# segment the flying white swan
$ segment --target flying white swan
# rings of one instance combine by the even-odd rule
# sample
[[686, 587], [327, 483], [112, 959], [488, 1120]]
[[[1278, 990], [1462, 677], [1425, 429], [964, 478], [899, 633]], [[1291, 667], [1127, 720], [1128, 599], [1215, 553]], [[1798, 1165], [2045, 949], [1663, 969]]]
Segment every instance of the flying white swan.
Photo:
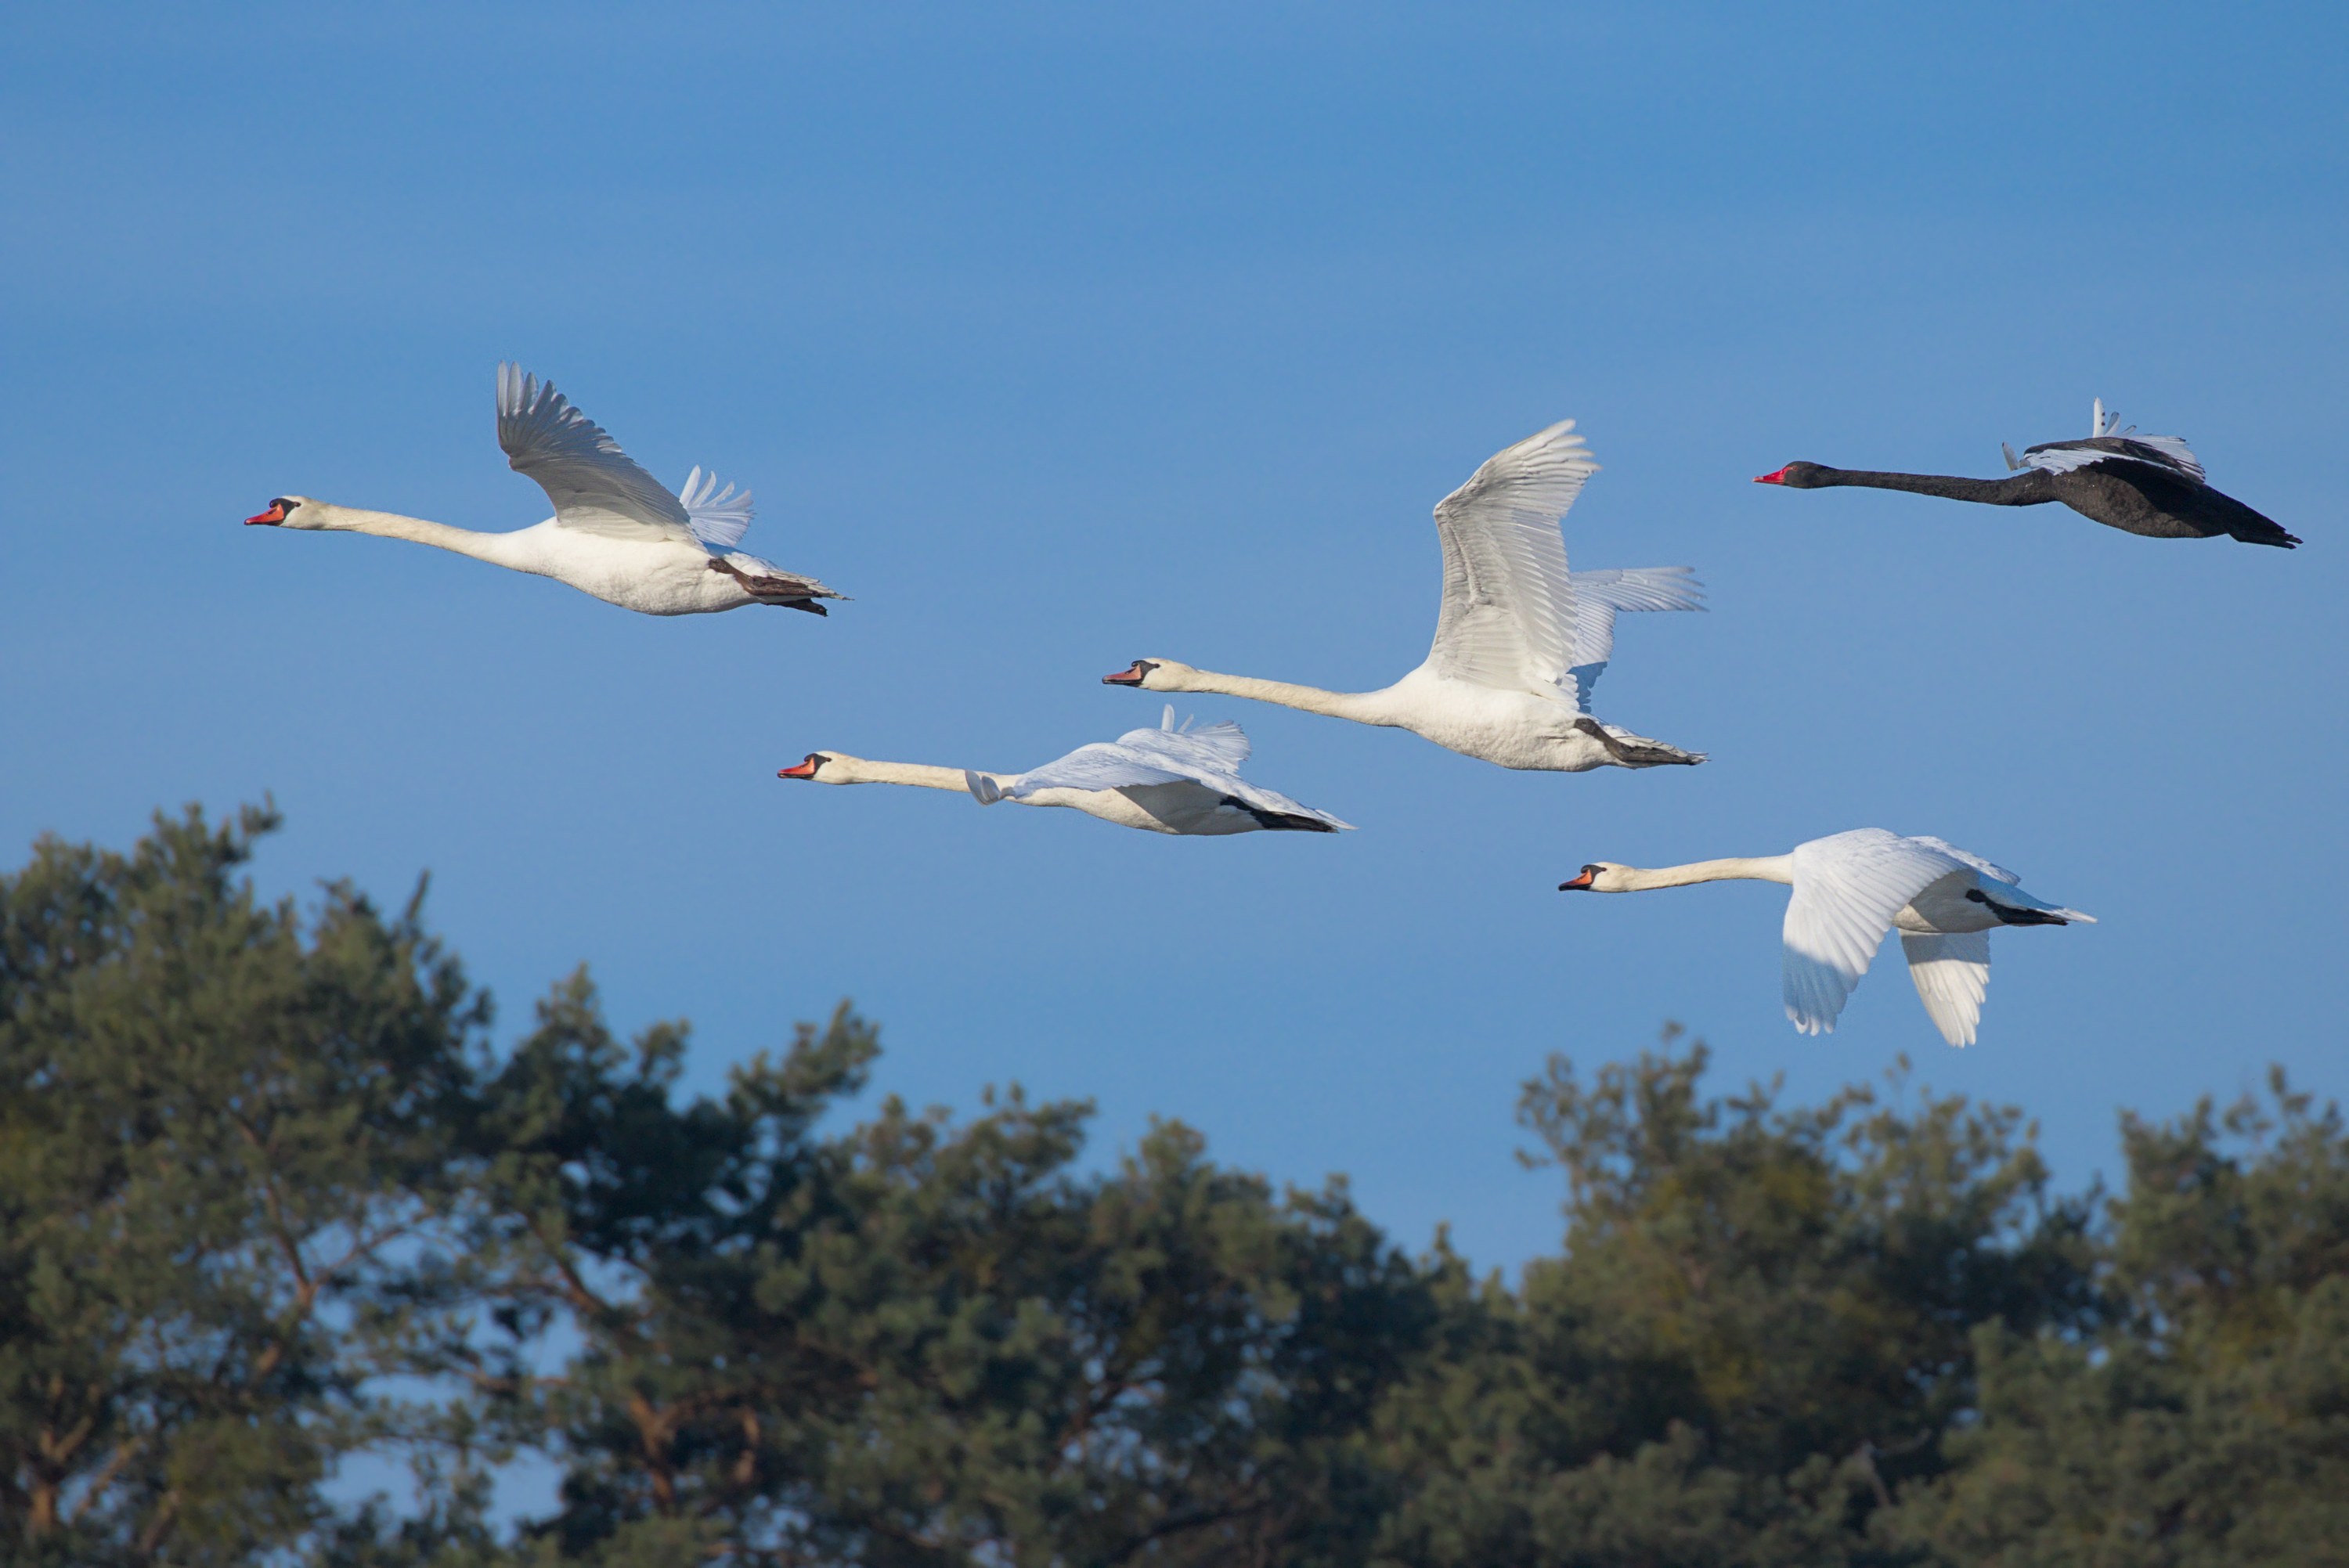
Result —
[[1026, 805], [1070, 807], [1122, 826], [1175, 835], [1223, 835], [1265, 830], [1330, 832], [1351, 828], [1351, 823], [1241, 779], [1237, 771], [1250, 753], [1250, 744], [1237, 725], [1227, 721], [1200, 728], [1176, 727], [1171, 705], [1157, 729], [1135, 729], [1111, 742], [1089, 744], [1051, 763], [1024, 773], [1005, 775], [928, 766], [874, 761], [834, 751], [810, 752], [802, 763], [779, 770], [779, 777], [834, 784], [894, 783], [967, 792], [985, 806], [1006, 799]]
[[1598, 722], [1589, 710], [1589, 689], [1611, 655], [1614, 615], [1621, 610], [1692, 610], [1702, 608], [1699, 586], [1687, 567], [1570, 573], [1558, 523], [1597, 466], [1568, 419], [1494, 455], [1434, 509], [1445, 573], [1439, 623], [1428, 659], [1395, 684], [1374, 692], [1349, 693], [1207, 671], [1164, 658], [1141, 659], [1103, 682], [1156, 691], [1212, 692], [1256, 699], [1372, 725], [1406, 728], [1447, 748], [1514, 769], [1578, 772], [1608, 765], [1635, 768], [1702, 762], [1705, 758]]
[[1804, 1034], [1828, 1033], [1888, 932], [1898, 928], [1919, 995], [1943, 1037], [1954, 1047], [1972, 1044], [1990, 972], [1989, 931], [1998, 926], [2094, 923], [2093, 917], [2023, 892], [2016, 874], [1935, 837], [1902, 837], [1880, 829], [1858, 829], [1805, 842], [1785, 856], [1713, 860], [1648, 871], [1606, 861], [1588, 864], [1559, 890], [1622, 892], [1736, 879], [1775, 882], [1794, 888], [1782, 927], [1785, 1014]]
[[520, 571], [554, 578], [621, 607], [662, 615], [718, 612], [761, 603], [825, 614], [821, 600], [843, 598], [815, 580], [733, 549], [752, 520], [751, 497], [695, 467], [680, 494], [673, 496], [559, 392], [511, 365], [501, 365], [498, 378], [498, 438], [513, 469], [538, 481], [554, 506], [554, 519], [510, 532], [479, 532], [398, 514], [347, 508], [295, 494], [277, 497], [247, 524], [360, 532], [421, 542]]

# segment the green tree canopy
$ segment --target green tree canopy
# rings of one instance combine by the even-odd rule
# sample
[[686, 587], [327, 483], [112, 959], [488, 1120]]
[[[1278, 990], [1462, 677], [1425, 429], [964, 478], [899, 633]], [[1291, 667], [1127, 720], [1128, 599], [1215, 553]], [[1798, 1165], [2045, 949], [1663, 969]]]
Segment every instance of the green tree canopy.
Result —
[[483, 1018], [459, 970], [406, 913], [388, 920], [349, 887], [330, 887], [315, 915], [262, 903], [233, 874], [275, 816], [248, 809], [234, 824], [211, 829], [197, 811], [165, 820], [128, 856], [42, 841], [26, 869], [0, 879], [0, 1483], [24, 1562], [237, 1563], [302, 1534], [324, 1516], [315, 1488], [341, 1453], [370, 1438], [365, 1385], [384, 1368], [407, 1366], [446, 1323], [440, 1245], [461, 1197], [469, 1035]]
[[[417, 1568], [1210, 1564], [1444, 1568], [2322, 1564], [2349, 1560], [2349, 1145], [2340, 1116], [2275, 1078], [2265, 1100], [2122, 1126], [2128, 1180], [2121, 1193], [2054, 1194], [2023, 1114], [1888, 1081], [1790, 1106], [1774, 1086], [1712, 1092], [1702, 1045], [1665, 1047], [1587, 1074], [1556, 1056], [1519, 1101], [1534, 1166], [1564, 1181], [1561, 1245], [1507, 1282], [1436, 1243], [1410, 1257], [1354, 1209], [1342, 1183], [1291, 1191], [1211, 1162], [1196, 1131], [1164, 1122], [1109, 1163], [1085, 1158], [1086, 1105], [990, 1091], [974, 1117], [859, 1101], [879, 1052], [875, 1031], [846, 1007], [738, 1065], [717, 1093], [687, 1093], [685, 1025], [614, 1035], [584, 969], [554, 986], [511, 1047], [492, 1048], [489, 1006], [408, 905], [395, 917], [338, 884], [308, 909], [259, 901], [240, 873], [271, 812], [216, 827], [191, 810], [123, 854], [43, 841], [0, 898], [0, 1564]], [[510, 1459], [560, 1476], [552, 1508], [501, 1519], [492, 1483]], [[415, 1485], [354, 1503], [352, 1487], [409, 1464]]]

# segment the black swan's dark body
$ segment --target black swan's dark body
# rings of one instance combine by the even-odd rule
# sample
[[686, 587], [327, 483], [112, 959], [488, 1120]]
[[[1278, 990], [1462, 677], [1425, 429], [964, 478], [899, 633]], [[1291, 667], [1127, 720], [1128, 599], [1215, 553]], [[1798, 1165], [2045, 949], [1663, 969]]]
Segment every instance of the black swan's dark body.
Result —
[[2158, 538], [2232, 537], [2244, 542], [2292, 548], [2301, 541], [2261, 513], [2151, 454], [2137, 441], [2111, 436], [2033, 447], [2031, 455], [2049, 450], [2112, 453], [2062, 472], [2032, 466], [2002, 480], [1841, 469], [1800, 460], [1758, 480], [1796, 488], [1862, 487], [1892, 490], [1995, 505], [2025, 506], [2058, 501], [2093, 521], [2136, 534]]

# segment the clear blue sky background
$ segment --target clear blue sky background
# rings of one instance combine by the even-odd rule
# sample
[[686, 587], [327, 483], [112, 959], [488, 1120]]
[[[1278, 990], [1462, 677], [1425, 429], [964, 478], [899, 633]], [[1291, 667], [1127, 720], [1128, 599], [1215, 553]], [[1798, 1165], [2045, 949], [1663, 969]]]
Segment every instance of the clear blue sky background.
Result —
[[[2349, 358], [2349, 29], [2336, 6], [1536, 6], [334, 7], [15, 7], [0, 22], [1, 841], [12, 861], [39, 830], [126, 843], [156, 805], [276, 798], [291, 820], [258, 868], [272, 891], [345, 873], [393, 902], [429, 867], [431, 915], [519, 1027], [547, 982], [587, 959], [621, 1025], [688, 1016], [698, 1086], [846, 995], [884, 1026], [879, 1088], [968, 1108], [988, 1081], [1100, 1100], [1102, 1158], [1164, 1113], [1202, 1126], [1217, 1157], [1307, 1183], [1348, 1171], [1366, 1209], [1413, 1248], [1444, 1221], [1475, 1260], [1508, 1266], [1557, 1243], [1556, 1181], [1515, 1166], [1514, 1091], [1553, 1048], [1589, 1064], [1634, 1053], [1673, 1018], [1713, 1042], [1724, 1087], [1779, 1072], [1802, 1097], [1914, 1056], [1928, 1083], [2027, 1107], [2067, 1184], [2114, 1170], [2116, 1107], [2169, 1113], [2283, 1062], [2311, 1088], [2343, 1091], [2343, 366]], [[1429, 507], [1497, 447], [1571, 415], [1605, 466], [1568, 521], [1578, 565], [1695, 564], [1713, 612], [1626, 621], [1601, 713], [1714, 758], [1698, 770], [1514, 775], [1393, 733], [1216, 699], [1256, 739], [1255, 778], [1361, 824], [1353, 836], [1175, 841], [926, 792], [777, 782], [807, 749], [1013, 769], [1154, 719], [1160, 702], [1096, 683], [1144, 654], [1347, 688], [1383, 685], [1423, 655], [1439, 577]], [[757, 490], [755, 549], [856, 595], [829, 620], [756, 610], [672, 622], [417, 546], [238, 525], [284, 490], [500, 530], [546, 515], [492, 440], [492, 369], [506, 356], [553, 377], [664, 480], [699, 461]], [[1830, 1039], [1798, 1037], [1778, 1013], [1778, 889], [1744, 884], [1601, 901], [1552, 892], [1579, 863], [1758, 853], [1868, 823], [1952, 838], [2104, 923], [2002, 936], [1982, 1043], [1949, 1051], [1889, 954]], [[1889, 494], [1779, 492], [1747, 481], [1789, 459], [1993, 475], [1999, 445], [2082, 435], [2095, 395], [2137, 423], [2190, 438], [2219, 484], [2308, 538], [2300, 552], [2130, 538], [2053, 508], [2008, 513]]]

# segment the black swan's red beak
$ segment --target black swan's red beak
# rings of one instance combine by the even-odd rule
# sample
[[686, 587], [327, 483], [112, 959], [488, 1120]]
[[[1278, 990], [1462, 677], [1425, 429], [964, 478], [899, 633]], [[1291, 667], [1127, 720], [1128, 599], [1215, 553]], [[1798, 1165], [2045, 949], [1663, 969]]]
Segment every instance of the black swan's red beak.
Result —
[[1784, 484], [1787, 467], [1783, 468], [1771, 473], [1756, 477], [1753, 482], [1769, 484]]

